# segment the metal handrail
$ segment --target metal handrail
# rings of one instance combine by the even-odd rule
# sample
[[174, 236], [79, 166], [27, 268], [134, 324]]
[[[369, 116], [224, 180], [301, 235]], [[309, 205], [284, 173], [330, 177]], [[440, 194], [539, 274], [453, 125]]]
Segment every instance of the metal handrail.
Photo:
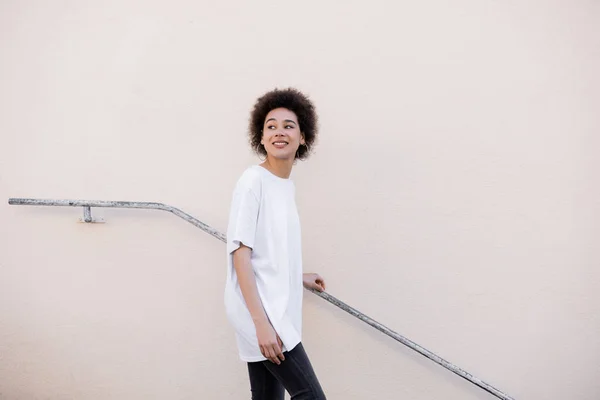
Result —
[[[309, 289], [313, 293], [390, 337], [468, 381], [502, 400], [515, 400], [513, 398], [494, 387], [448, 361], [394, 331], [327, 293]], [[214, 237], [226, 243], [226, 236], [192, 216], [174, 207], [162, 203], [150, 202], [106, 201], [62, 200], [43, 199], [9, 198], [8, 204], [13, 205], [54, 206], [84, 207], [84, 222], [91, 222], [91, 207], [129, 208], [162, 210], [170, 212], [194, 225]]]

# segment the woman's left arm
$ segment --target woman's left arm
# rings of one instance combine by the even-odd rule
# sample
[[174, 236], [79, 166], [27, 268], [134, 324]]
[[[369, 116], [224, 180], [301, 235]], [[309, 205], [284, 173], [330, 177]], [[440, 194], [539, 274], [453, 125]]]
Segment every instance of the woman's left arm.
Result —
[[314, 289], [320, 292], [325, 291], [326, 287], [324, 279], [318, 274], [314, 273], [303, 273], [303, 284], [305, 288], [310, 289]]

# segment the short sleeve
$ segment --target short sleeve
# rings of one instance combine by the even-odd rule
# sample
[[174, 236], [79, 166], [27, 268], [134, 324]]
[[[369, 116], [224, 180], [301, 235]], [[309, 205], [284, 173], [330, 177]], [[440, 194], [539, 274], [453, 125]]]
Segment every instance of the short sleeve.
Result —
[[239, 248], [242, 243], [250, 248], [254, 247], [260, 202], [256, 193], [255, 182], [249, 181], [243, 176], [238, 183], [234, 192], [230, 211], [228, 228], [227, 233], [227, 252], [230, 254]]

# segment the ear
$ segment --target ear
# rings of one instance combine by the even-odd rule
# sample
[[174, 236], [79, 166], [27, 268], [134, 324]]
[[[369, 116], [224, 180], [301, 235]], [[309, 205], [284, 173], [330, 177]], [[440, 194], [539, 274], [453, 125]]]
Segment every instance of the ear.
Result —
[[303, 133], [301, 133], [300, 144], [300, 145], [304, 145], [306, 144], [305, 139], [305, 137]]

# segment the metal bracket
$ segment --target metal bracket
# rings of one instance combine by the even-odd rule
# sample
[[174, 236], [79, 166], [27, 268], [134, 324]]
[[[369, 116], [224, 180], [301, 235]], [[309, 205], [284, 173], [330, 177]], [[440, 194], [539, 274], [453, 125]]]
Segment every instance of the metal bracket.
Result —
[[97, 218], [93, 218], [91, 212], [91, 207], [89, 206], [84, 206], [83, 209], [83, 218], [79, 218], [79, 222], [86, 223], [104, 223], [105, 221], [102, 217]]

